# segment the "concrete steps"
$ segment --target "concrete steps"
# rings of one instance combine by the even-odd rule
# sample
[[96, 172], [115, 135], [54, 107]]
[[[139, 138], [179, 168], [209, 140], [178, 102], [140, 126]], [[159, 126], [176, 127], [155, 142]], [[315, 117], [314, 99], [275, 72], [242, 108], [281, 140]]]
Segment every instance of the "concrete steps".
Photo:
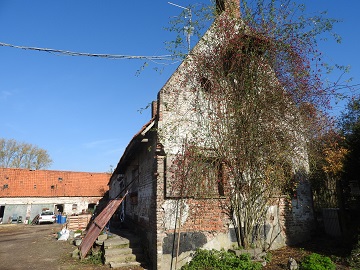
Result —
[[146, 258], [140, 245], [141, 243], [140, 239], [134, 235], [126, 231], [122, 231], [117, 234], [113, 234], [111, 238], [106, 239], [103, 244], [104, 250], [104, 256], [105, 264], [110, 265], [111, 268], [115, 268], [137, 266], [143, 266]]

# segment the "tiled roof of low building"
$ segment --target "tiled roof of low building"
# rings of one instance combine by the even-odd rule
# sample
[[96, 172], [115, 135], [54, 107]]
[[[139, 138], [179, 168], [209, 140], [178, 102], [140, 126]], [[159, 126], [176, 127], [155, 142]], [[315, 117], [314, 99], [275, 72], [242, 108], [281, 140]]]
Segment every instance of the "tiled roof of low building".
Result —
[[11, 168], [0, 168], [0, 197], [63, 197], [83, 196], [81, 197], [103, 196], [108, 189], [107, 184], [111, 175], [107, 173], [78, 172], [66, 171], [38, 170], [21, 169]]

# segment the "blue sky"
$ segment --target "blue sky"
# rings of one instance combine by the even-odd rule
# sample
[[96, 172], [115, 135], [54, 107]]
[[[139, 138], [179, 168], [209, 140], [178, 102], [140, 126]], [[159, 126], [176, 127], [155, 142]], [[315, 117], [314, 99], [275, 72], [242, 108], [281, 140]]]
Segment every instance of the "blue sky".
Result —
[[[0, 47], [0, 113], [2, 117], [0, 124], [0, 137], [34, 144], [47, 150], [53, 160], [53, 165], [48, 169], [59, 170], [101, 172], [109, 171], [111, 165], [116, 166], [126, 146], [134, 135], [150, 118], [150, 110], [138, 112], [156, 97], [157, 93], [175, 69], [177, 65], [166, 65], [163, 73], [156, 72], [151, 68], [147, 68], [136, 77], [136, 72], [143, 65], [144, 60], [116, 60], [82, 57], [65, 56], [5, 47]], [[31, 1], [21, 0], [0, 0], [0, 42], [23, 46], [50, 48], [80, 52], [129, 55], [159, 55], [166, 54], [164, 42], [173, 38], [172, 34], [164, 30], [172, 16], [178, 15], [182, 10], [162, 0], [150, 1], [126, 1], [64, 0], [60, 1], [38, 0]], [[360, 9], [360, 1], [356, 0], [341, 1], [335, 0], [305, 0], [310, 12], [328, 10], [329, 16], [344, 20], [334, 29], [344, 38], [341, 45], [332, 42], [321, 47], [329, 62], [352, 66], [351, 76], [355, 77], [354, 83], [359, 83], [360, 67], [359, 45], [360, 41], [360, 22], [357, 14]], [[181, 6], [197, 3], [210, 4], [209, 0], [190, 1], [186, 0], [172, 1]]]

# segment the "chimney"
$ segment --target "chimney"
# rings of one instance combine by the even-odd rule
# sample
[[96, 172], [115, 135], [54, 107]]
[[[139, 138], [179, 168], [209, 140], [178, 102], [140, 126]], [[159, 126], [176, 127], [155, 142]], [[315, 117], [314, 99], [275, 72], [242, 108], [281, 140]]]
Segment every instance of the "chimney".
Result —
[[152, 115], [151, 116], [153, 119], [157, 114], [157, 101], [152, 101], [151, 108]]
[[240, 0], [216, 0], [216, 10], [218, 14], [225, 12], [229, 15], [234, 18], [240, 18]]

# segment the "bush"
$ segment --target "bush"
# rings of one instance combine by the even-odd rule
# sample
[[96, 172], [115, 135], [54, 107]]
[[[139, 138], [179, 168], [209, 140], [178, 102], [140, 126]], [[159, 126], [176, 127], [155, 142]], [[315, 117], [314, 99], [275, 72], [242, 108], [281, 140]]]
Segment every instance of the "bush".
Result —
[[227, 252], [223, 250], [219, 251], [215, 250], [202, 250], [198, 249], [195, 253], [192, 261], [188, 263], [181, 268], [183, 270], [233, 270], [259, 270], [263, 267], [260, 263], [251, 261], [250, 254], [243, 254], [238, 257], [235, 254]]
[[303, 270], [335, 270], [336, 268], [335, 264], [332, 262], [330, 258], [316, 253], [312, 253], [312, 254], [306, 256], [301, 263], [301, 265], [300, 269]]
[[102, 265], [103, 263], [104, 251], [100, 248], [98, 249], [92, 249], [91, 254], [86, 257], [85, 260], [82, 260], [82, 263], [87, 264]]
[[359, 239], [357, 243], [352, 250], [349, 259], [348, 257], [348, 261], [352, 269], [360, 269], [360, 237], [357, 238]]

